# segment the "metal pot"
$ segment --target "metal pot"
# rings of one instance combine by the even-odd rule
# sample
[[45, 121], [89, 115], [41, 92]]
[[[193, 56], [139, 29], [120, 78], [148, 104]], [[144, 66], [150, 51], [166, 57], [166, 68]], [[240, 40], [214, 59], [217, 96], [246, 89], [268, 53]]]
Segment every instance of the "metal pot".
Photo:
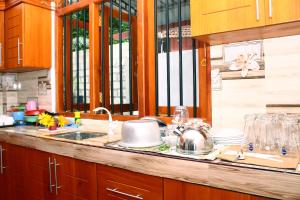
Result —
[[160, 135], [160, 130], [157, 122], [152, 120], [131, 120], [123, 123], [121, 132], [122, 138], [121, 142], [118, 144], [124, 147], [134, 147], [138, 148], [143, 147], [148, 147], [160, 145], [162, 143]]
[[190, 155], [202, 155], [209, 154], [213, 149], [213, 141], [210, 132], [211, 127], [207, 124], [202, 122], [200, 123], [191, 122], [178, 127], [177, 128], [174, 132], [178, 137], [176, 147], [176, 151], [179, 153]]

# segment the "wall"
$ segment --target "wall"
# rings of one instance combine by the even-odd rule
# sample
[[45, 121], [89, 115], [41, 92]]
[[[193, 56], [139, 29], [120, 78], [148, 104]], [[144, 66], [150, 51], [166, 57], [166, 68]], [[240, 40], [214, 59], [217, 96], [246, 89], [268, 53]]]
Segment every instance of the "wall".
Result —
[[213, 124], [214, 129], [228, 128], [238, 128], [242, 129], [243, 125], [243, 116], [248, 113], [281, 112], [300, 112], [299, 108], [288, 108], [280, 107], [276, 109], [266, 109], [266, 104], [300, 104], [300, 51], [300, 36], [282, 37], [281, 38], [267, 39], [263, 41], [265, 57], [265, 79], [251, 79], [229, 80], [222, 80], [223, 87], [221, 91], [212, 91]]
[[[48, 70], [39, 70], [41, 71], [37, 71], [21, 73], [16, 74], [16, 81], [17, 83], [21, 83], [21, 89], [19, 90], [3, 92], [2, 90], [0, 93], [0, 104], [1, 102], [0, 112], [2, 115], [3, 111], [3, 103], [7, 103], [7, 109], [8, 109], [12, 106], [24, 103], [26, 103], [28, 98], [37, 98], [38, 100], [39, 108], [42, 108], [47, 110], [52, 111], [51, 88], [50, 82], [51, 78], [50, 71]], [[39, 83], [43, 83], [47, 83], [46, 91], [42, 91], [39, 87]]]
[[[18, 103], [26, 103], [28, 98], [33, 97], [37, 97], [38, 99], [39, 108], [45, 109], [50, 111], [52, 110], [51, 91], [51, 87], [50, 83], [51, 79], [50, 71], [48, 70], [41, 70], [39, 71], [27, 72], [23, 73], [19, 73], [17, 77], [18, 81], [22, 84], [22, 88], [18, 93]], [[42, 92], [39, 87], [39, 82], [40, 84], [43, 82], [47, 83], [47, 89], [45, 93]]]

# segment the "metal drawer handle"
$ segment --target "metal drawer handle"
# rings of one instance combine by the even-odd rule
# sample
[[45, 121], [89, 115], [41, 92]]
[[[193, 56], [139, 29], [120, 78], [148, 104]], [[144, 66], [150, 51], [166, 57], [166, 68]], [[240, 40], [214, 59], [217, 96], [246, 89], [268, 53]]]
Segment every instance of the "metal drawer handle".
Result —
[[0, 174], [3, 174], [4, 173], [4, 169], [5, 169], [7, 168], [3, 166], [3, 151], [7, 150], [2, 148], [4, 147], [0, 146]]
[[272, 18], [272, 0], [269, 0], [269, 17]]
[[58, 163], [57, 162], [55, 158], [54, 160], [54, 167], [55, 181], [55, 192], [57, 196], [58, 194], [58, 190], [59, 188], [60, 190], [61, 186], [58, 186], [58, 182], [57, 171], [57, 166], [61, 165]]
[[256, 0], [256, 20], [259, 21], [260, 19], [260, 13], [259, 4], [259, 0]]
[[18, 57], [17, 64], [20, 65], [21, 63], [22, 58], [21, 60], [21, 58], [20, 45], [24, 44], [22, 43], [21, 43], [19, 38], [18, 37], [17, 43], [18, 53]]
[[51, 165], [53, 165], [53, 162], [51, 162], [51, 158], [49, 157], [48, 161], [49, 173], [49, 189], [52, 194], [53, 189], [52, 191], [52, 187], [56, 186], [52, 184], [52, 171], [51, 173], [52, 169], [51, 171]]
[[144, 198], [140, 195], [134, 195], [119, 191], [117, 188], [111, 189], [113, 188], [106, 188], [106, 190], [114, 193], [123, 195], [129, 197], [137, 199], [141, 199], [141, 200]]

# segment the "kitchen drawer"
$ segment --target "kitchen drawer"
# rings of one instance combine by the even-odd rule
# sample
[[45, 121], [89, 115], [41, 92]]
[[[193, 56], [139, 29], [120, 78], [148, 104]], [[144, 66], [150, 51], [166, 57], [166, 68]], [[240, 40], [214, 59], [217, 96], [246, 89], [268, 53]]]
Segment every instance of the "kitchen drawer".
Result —
[[121, 199], [132, 200], [137, 199], [152, 200], [163, 200], [163, 182], [162, 178], [141, 174], [121, 169], [99, 165], [97, 166], [98, 190], [98, 200], [108, 200]]

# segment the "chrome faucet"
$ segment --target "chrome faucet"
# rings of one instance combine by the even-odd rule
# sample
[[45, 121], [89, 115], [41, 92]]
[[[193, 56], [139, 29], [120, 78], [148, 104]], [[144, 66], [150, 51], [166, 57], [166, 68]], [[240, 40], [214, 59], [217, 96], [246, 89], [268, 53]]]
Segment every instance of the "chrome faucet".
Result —
[[103, 107], [98, 107], [94, 109], [93, 108], [93, 112], [97, 113], [98, 112], [102, 110], [106, 111], [109, 117], [108, 121], [109, 123], [108, 129], [108, 133], [110, 136], [113, 135], [114, 124], [112, 118], [112, 116], [109, 110]]

